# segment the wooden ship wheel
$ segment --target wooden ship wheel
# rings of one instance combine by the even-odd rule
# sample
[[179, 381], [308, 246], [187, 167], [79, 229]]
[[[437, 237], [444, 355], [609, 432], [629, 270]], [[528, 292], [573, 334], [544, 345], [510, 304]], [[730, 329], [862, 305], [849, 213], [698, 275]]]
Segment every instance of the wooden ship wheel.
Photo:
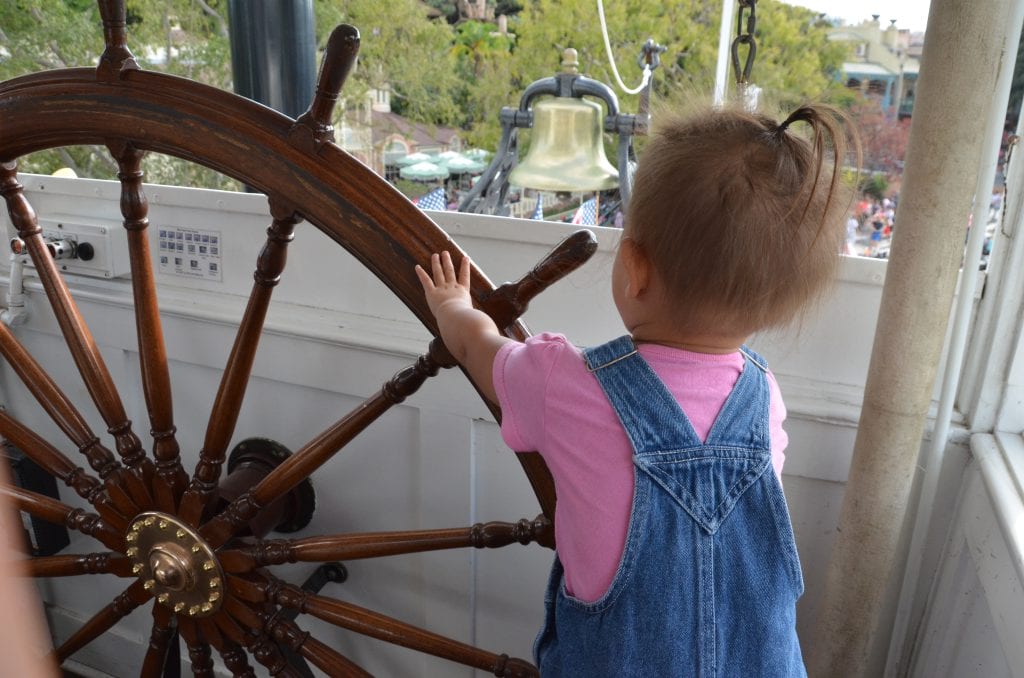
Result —
[[[124, 0], [99, 0], [106, 48], [97, 67], [42, 72], [0, 83], [0, 187], [10, 218], [35, 266], [71, 357], [112, 439], [112, 451], [87, 424], [83, 414], [4, 324], [0, 323], [0, 354], [68, 440], [49, 440], [0, 409], [0, 435], [87, 502], [91, 512], [13, 485], [1, 485], [0, 492], [22, 511], [89, 536], [102, 546], [97, 552], [28, 558], [32, 577], [69, 577], [105, 573], [124, 578], [124, 589], [52, 651], [58, 664], [108, 631], [125, 615], [145, 604], [152, 609], [152, 625], [139, 676], [162, 676], [168, 654], [184, 641], [195, 676], [212, 676], [214, 649], [234, 676], [253, 676], [252, 658], [275, 676], [303, 676], [287, 658], [298, 655], [332, 676], [369, 676], [362, 667], [303, 630], [301, 615], [310, 615], [334, 626], [504, 676], [538, 675], [530, 662], [480, 649], [336, 598], [312, 594], [275, 576], [274, 565], [341, 561], [444, 549], [538, 543], [553, 547], [554, 486], [538, 454], [519, 455], [543, 512], [537, 519], [436, 530], [337, 534], [291, 539], [266, 539], [271, 528], [308, 523], [310, 507], [302, 497], [308, 477], [387, 410], [417, 390], [431, 375], [456, 364], [440, 341], [413, 269], [436, 251], [460, 251], [441, 229], [392, 187], [334, 144], [330, 113], [360, 45], [357, 29], [340, 25], [331, 35], [312, 103], [306, 113], [295, 120], [239, 96], [184, 79], [140, 69], [127, 47]], [[307, 221], [343, 247], [386, 284], [435, 337], [417, 361], [385, 382], [379, 391], [285, 458], [236, 458], [221, 478], [272, 293], [285, 268], [286, 250], [298, 222]], [[148, 212], [140, 161], [148, 151], [171, 155], [217, 170], [267, 195], [272, 222], [255, 265], [254, 283], [211, 410], [198, 462], [190, 476], [180, 458], [172, 409], [171, 386], [147, 236]], [[120, 168], [122, 222], [127, 232], [142, 383], [152, 440], [151, 456], [134, 430], [112, 378], [47, 245], [17, 176], [17, 158], [32, 152], [81, 144], [105, 145]], [[523, 340], [528, 331], [518, 319], [533, 296], [583, 262], [597, 246], [590, 232], [573, 234], [518, 282], [495, 288], [474, 268], [471, 295], [508, 336]], [[92, 472], [75, 463], [82, 454]]]

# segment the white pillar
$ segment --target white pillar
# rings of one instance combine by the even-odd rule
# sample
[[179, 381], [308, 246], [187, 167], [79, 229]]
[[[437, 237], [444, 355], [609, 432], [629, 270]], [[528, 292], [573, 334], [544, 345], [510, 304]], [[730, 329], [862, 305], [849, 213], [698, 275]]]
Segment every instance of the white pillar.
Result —
[[898, 213], [857, 438], [839, 522], [838, 537], [826, 575], [826, 586], [812, 637], [805, 644], [809, 674], [815, 678], [870, 676], [886, 649], [889, 629], [879, 624], [886, 589], [896, 565], [896, 556], [956, 283], [988, 115], [999, 67], [1010, 0], [968, 4], [953, 0], [934, 0], [931, 6]]
[[731, 61], [731, 49], [733, 20], [736, 0], [723, 0], [717, 61], [714, 94], [714, 106], [720, 106], [724, 103], [728, 79], [729, 65]]

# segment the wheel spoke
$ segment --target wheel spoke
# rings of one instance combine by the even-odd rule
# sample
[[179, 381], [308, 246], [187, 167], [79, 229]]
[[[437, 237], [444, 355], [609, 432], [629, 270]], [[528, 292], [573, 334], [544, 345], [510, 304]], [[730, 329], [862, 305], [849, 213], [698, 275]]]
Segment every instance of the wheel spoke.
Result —
[[58, 665], [77, 651], [97, 638], [108, 630], [122, 618], [151, 597], [143, 587], [142, 582], [137, 580], [100, 611], [85, 623], [55, 651]]
[[192, 525], [198, 525], [204, 509], [214, 495], [229, 442], [235, 428], [274, 287], [278, 284], [286, 262], [287, 246], [293, 238], [294, 227], [302, 217], [271, 199], [270, 208], [273, 220], [267, 231], [267, 239], [257, 261], [252, 291], [235, 339], [211, 412], [203, 445], [191, 484], [182, 502], [181, 517]]
[[66, 484], [94, 506], [102, 518], [116, 529], [124, 529], [127, 520], [117, 512], [102, 485], [96, 478], [88, 474], [80, 467], [75, 466], [68, 458], [34, 433], [13, 419], [5, 411], [0, 411], [0, 434], [24, 452], [46, 471]]
[[518, 543], [525, 545], [530, 543], [553, 544], [552, 525], [542, 515], [533, 520], [523, 519], [515, 523], [501, 522], [478, 523], [468, 528], [455, 528], [451, 529], [326, 535], [295, 539], [262, 540], [250, 545], [220, 552], [220, 562], [225, 571], [231, 573], [249, 572], [259, 567], [296, 562], [322, 562], [343, 561], [457, 548], [496, 548]]
[[480, 669], [491, 671], [495, 676], [538, 676], [537, 669], [523, 660], [491, 653], [355, 605], [330, 598], [311, 594], [297, 587], [272, 578], [267, 593], [270, 602], [311, 615], [332, 624], [364, 635]]
[[140, 674], [140, 678], [158, 678], [162, 675], [167, 654], [172, 639], [177, 642], [175, 631], [171, 624], [172, 613], [165, 605], [153, 605], [153, 624], [147, 649]]
[[[23, 194], [23, 187], [17, 180], [17, 163], [0, 163], [0, 191], [6, 200], [11, 221], [27, 247], [71, 354], [87, 388], [116, 442], [116, 448], [125, 465], [147, 478], [152, 474], [152, 464], [146, 457], [138, 438], [134, 433], [112, 379], [92, 336], [54, 262], [48, 252], [34, 211]], [[148, 490], [141, 477], [136, 477], [134, 491], [148, 498]]]
[[228, 598], [225, 602], [224, 607], [227, 614], [220, 614], [212, 618], [213, 621], [225, 642], [231, 642], [242, 647], [247, 647], [250, 641], [247, 633], [231, 614], [229, 609], [233, 604]]
[[[241, 638], [247, 650], [255, 657], [257, 661], [268, 669], [273, 676], [302, 677], [288, 665], [287, 661], [277, 645], [262, 629], [264, 628], [264, 619], [262, 615], [234, 596], [229, 596], [224, 602], [223, 608], [233, 619], [232, 624], [236, 626], [240, 625], [251, 630]], [[218, 623], [219, 628], [225, 628]]]
[[[531, 300], [538, 294], [585, 263], [597, 251], [597, 239], [591, 231], [584, 229], [575, 232], [562, 240], [524, 276], [515, 282], [504, 284], [485, 295], [480, 301], [480, 306], [508, 336], [522, 340], [526, 338], [525, 325], [516, 320], [525, 313]], [[549, 470], [539, 454], [534, 452], [516, 454], [539, 501], [544, 515], [550, 520], [554, 520], [555, 504], [555, 493], [554, 482]], [[501, 422], [500, 408], [484, 399], [496, 421]]]
[[[311, 637], [308, 633], [304, 632], [293, 623], [276, 615], [272, 616], [248, 606], [240, 600], [234, 598], [230, 603], [230, 613], [255, 632], [255, 636], [250, 636], [251, 642], [250, 650], [259, 658], [258, 653], [272, 647], [278, 652], [278, 643], [301, 655], [332, 676], [341, 676], [355, 678], [373, 678], [370, 674], [347, 658]], [[269, 663], [263, 662], [273, 673], [274, 669]], [[261, 586], [253, 582], [253, 586]]]
[[[244, 599], [233, 594], [224, 600], [223, 607], [234, 623], [243, 629], [248, 629], [241, 639], [244, 645], [251, 650], [250, 646], [254, 639], [251, 634], [256, 634], [263, 625], [258, 613], [247, 604]], [[267, 600], [265, 594], [261, 601]], [[238, 577], [231, 580], [238, 581]]]
[[214, 674], [211, 648], [195, 624], [192, 620], [181, 619], [179, 626], [179, 631], [187, 647], [194, 676], [198, 678], [211, 678]]
[[277, 642], [300, 654], [329, 675], [347, 678], [373, 678], [371, 674], [360, 667], [351, 660], [314, 638], [307, 632], [302, 631], [296, 624], [279, 616], [270, 617], [263, 614], [265, 632], [272, 636]]
[[117, 554], [109, 552], [105, 553], [77, 554], [63, 554], [50, 556], [30, 558], [19, 563], [27, 575], [34, 577], [55, 577], [74, 576], [90, 574], [114, 574], [120, 577], [132, 577], [131, 560]]
[[170, 381], [147, 234], [148, 223], [148, 202], [142, 188], [144, 175], [140, 164], [145, 153], [126, 141], [109, 147], [118, 164], [121, 187], [121, 210], [127, 232], [143, 391], [149, 415], [154, 444], [155, 479], [153, 486], [157, 506], [164, 512], [174, 512], [187, 482], [187, 475], [182, 467], [175, 431]]
[[205, 619], [197, 622], [203, 635], [218, 652], [221, 656], [226, 666], [234, 678], [255, 678], [255, 675], [247, 659], [246, 654], [242, 646], [225, 637], [215, 622]]
[[11, 500], [18, 509], [54, 524], [62, 525], [95, 538], [109, 548], [116, 550], [123, 550], [123, 536], [102, 520], [99, 516], [85, 511], [79, 508], [73, 508], [49, 497], [0, 482], [0, 494]]
[[372, 674], [366, 671], [349, 659], [313, 637], [307, 635], [300, 646], [300, 651], [303, 657], [307, 659], [330, 676], [342, 676], [346, 678], [373, 678]]
[[289, 143], [315, 154], [322, 144], [335, 141], [332, 115], [339, 93], [352, 69], [355, 65], [360, 44], [359, 32], [352, 26], [342, 24], [334, 28], [328, 39], [314, 93], [314, 97], [308, 110], [297, 118], [288, 136]]
[[127, 473], [109, 450], [103, 446], [72, 403], [16, 338], [6, 324], [0, 323], [0, 352], [50, 417], [87, 458], [90, 466], [103, 480], [111, 500], [120, 511], [128, 516], [141, 510], [135, 502], [139, 499], [130, 497], [124, 489], [133, 487], [124, 477]]
[[264, 508], [283, 496], [325, 463], [338, 451], [392, 407], [417, 391], [427, 378], [436, 375], [441, 367], [447, 367], [454, 364], [441, 343], [434, 341], [427, 354], [420, 356], [414, 364], [400, 371], [375, 394], [280, 464], [250, 490], [242, 494], [200, 529], [200, 534], [216, 549], [245, 527], [249, 521]]
[[138, 65], [126, 44], [126, 4], [124, 0], [101, 0], [99, 4], [104, 30], [105, 49], [100, 58], [97, 68], [97, 78], [115, 81], [123, 70], [139, 69]]

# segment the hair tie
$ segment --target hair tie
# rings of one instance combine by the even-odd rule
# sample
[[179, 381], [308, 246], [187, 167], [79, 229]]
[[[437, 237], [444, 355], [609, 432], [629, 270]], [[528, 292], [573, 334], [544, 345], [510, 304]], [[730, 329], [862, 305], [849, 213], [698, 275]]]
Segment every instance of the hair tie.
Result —
[[782, 123], [777, 126], [776, 133], [780, 135], [785, 132], [791, 123], [799, 121], [811, 122], [816, 115], [814, 110], [806, 106], [803, 106], [792, 112]]

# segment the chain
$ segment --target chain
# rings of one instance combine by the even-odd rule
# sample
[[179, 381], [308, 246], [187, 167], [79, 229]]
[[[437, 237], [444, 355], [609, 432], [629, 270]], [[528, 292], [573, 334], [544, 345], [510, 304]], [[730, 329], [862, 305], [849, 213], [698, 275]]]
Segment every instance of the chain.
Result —
[[[756, 0], [739, 0], [739, 7], [737, 25], [737, 35], [731, 46], [732, 62], [737, 84], [742, 94], [749, 82], [750, 76], [755, 59], [757, 46], [755, 37], [756, 25]], [[739, 50], [742, 43], [748, 46], [748, 51], [742, 69], [740, 63]], [[746, 32], [744, 32], [744, 13], [749, 10], [746, 22]]]

